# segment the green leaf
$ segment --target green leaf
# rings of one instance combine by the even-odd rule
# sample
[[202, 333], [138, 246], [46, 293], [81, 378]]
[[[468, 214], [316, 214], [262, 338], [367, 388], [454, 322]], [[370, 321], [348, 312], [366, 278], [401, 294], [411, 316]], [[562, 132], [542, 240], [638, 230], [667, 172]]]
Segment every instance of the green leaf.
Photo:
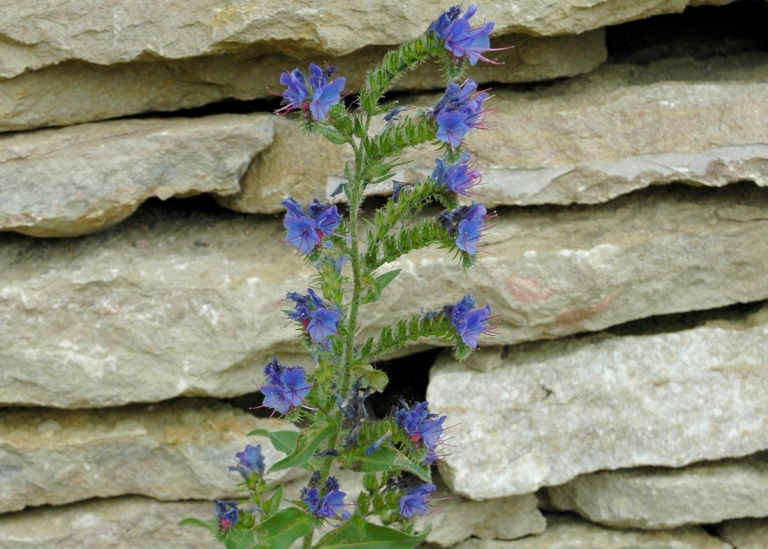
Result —
[[355, 469], [356, 471], [365, 472], [387, 471], [395, 468], [407, 471], [415, 475], [426, 482], [431, 482], [430, 470], [419, 464], [412, 461], [401, 452], [393, 448], [383, 446], [368, 456], [364, 456], [356, 462], [360, 464]]
[[273, 464], [269, 471], [270, 473], [294, 467], [301, 467], [305, 465], [325, 439], [333, 435], [337, 432], [337, 425], [329, 423], [319, 423], [310, 430], [307, 435], [302, 431], [297, 439], [295, 447], [291, 453], [283, 459]]
[[316, 125], [318, 126], [313, 127], [313, 131], [325, 137], [334, 144], [341, 145], [347, 143], [347, 140], [342, 133], [333, 128], [321, 125]]
[[270, 439], [271, 442], [275, 449], [281, 452], [288, 454], [292, 453], [296, 445], [297, 438], [299, 433], [296, 431], [283, 431], [271, 432], [264, 429], [257, 429], [248, 433], [247, 436], [262, 436]]
[[334, 549], [338, 548], [351, 549], [412, 549], [424, 541], [429, 533], [430, 528], [417, 535], [410, 535], [392, 528], [366, 523], [362, 518], [356, 515], [346, 522], [339, 528], [327, 534], [314, 546], [315, 548]]
[[310, 515], [294, 507], [288, 507], [257, 525], [256, 532], [259, 547], [265, 547], [271, 549], [284, 549], [289, 547], [296, 540], [304, 536], [311, 531], [313, 527]]
[[204, 528], [209, 530], [215, 534], [218, 534], [219, 530], [217, 526], [211, 521], [205, 521], [195, 518], [186, 518], [179, 522], [179, 526], [196, 526]]
[[380, 291], [382, 290], [398, 276], [402, 269], [395, 269], [379, 276], [375, 279]]
[[223, 539], [226, 549], [252, 549], [256, 544], [256, 540], [253, 533], [250, 529], [244, 529], [230, 528]]
[[387, 375], [383, 371], [375, 369], [374, 367], [369, 364], [363, 364], [350, 367], [350, 372], [354, 378], [358, 378], [363, 382], [363, 386], [370, 387], [378, 392], [382, 392], [388, 383], [389, 379]]
[[283, 485], [280, 485], [274, 493], [263, 505], [265, 513], [268, 515], [270, 515], [279, 508], [280, 504], [282, 500], [283, 492]]

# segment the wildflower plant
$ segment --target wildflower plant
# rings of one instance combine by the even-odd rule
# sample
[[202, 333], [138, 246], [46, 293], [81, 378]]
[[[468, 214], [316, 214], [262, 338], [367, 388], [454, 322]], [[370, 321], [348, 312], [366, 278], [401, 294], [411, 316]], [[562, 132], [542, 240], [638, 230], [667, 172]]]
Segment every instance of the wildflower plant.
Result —
[[[286, 316], [296, 323], [303, 345], [317, 362], [313, 372], [280, 363], [277, 357], [264, 367], [263, 405], [302, 427], [299, 431], [255, 431], [249, 434], [267, 437], [284, 458], [266, 465], [260, 446], [246, 446], [230, 469], [240, 474], [250, 497], [246, 503], [216, 500], [215, 519], [210, 522], [188, 519], [182, 523], [206, 526], [230, 549], [266, 548], [285, 549], [301, 539], [304, 549], [352, 546], [411, 549], [425, 539], [428, 531], [416, 534], [414, 521], [426, 513], [435, 488], [430, 467], [440, 460], [446, 418], [430, 411], [427, 402], [400, 402], [386, 418], [369, 418], [364, 401], [372, 392], [384, 390], [388, 376], [373, 366], [376, 360], [421, 338], [438, 338], [450, 342], [459, 361], [467, 357], [489, 331], [490, 306], [478, 308], [468, 295], [435, 311], [425, 311], [381, 329], [376, 336], [359, 341], [359, 315], [362, 307], [375, 307], [386, 287], [401, 273], [393, 266], [404, 254], [433, 245], [448, 250], [465, 271], [475, 263], [488, 214], [482, 203], [459, 204], [459, 196], [469, 197], [482, 176], [464, 146], [464, 136], [475, 129], [486, 129], [484, 104], [490, 96], [464, 75], [465, 66], [486, 60], [492, 23], [475, 26], [469, 22], [477, 8], [471, 4], [463, 15], [458, 5], [441, 14], [423, 35], [386, 54], [382, 62], [367, 73], [365, 85], [351, 108], [341, 101], [346, 79], [334, 75], [337, 69], [310, 64], [308, 76], [298, 69], [283, 73], [279, 81], [286, 87], [278, 114], [301, 111], [304, 128], [338, 145], [350, 145], [355, 159], [343, 167], [344, 181], [334, 194], [346, 197], [345, 207], [316, 200], [304, 206], [292, 197], [284, 201], [286, 241], [317, 272], [315, 287], [286, 294]], [[440, 63], [448, 86], [434, 108], [417, 111], [381, 101], [396, 79], [431, 58]], [[390, 180], [407, 149], [429, 143], [438, 149], [434, 172], [423, 181], [393, 182], [394, 194], [370, 219], [361, 219], [365, 187]], [[296, 467], [312, 472], [308, 485], [296, 494], [283, 494], [283, 486], [266, 481], [269, 473]], [[362, 474], [363, 491], [352, 501], [331, 472], [333, 465]], [[422, 210], [430, 203], [444, 209], [438, 216], [427, 217]], [[383, 130], [372, 132], [371, 122], [383, 114]], [[314, 533], [323, 526], [328, 532], [321, 536]], [[292, 505], [282, 506], [284, 496]]]

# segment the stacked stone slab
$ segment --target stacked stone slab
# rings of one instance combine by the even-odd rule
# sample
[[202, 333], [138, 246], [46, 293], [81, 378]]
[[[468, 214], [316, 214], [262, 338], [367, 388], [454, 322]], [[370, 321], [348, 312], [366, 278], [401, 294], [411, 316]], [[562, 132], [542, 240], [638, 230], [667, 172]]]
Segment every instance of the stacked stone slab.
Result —
[[[436, 310], [468, 293], [493, 307], [498, 334], [463, 365], [444, 355], [433, 368], [427, 396], [432, 409], [449, 416], [441, 512], [418, 525], [435, 524], [427, 542], [438, 547], [531, 549], [539, 547], [753, 548], [768, 541], [765, 454], [768, 449], [768, 313], [767, 259], [768, 200], [768, 54], [759, 50], [698, 59], [676, 58], [640, 65], [606, 63], [611, 25], [733, 3], [729, 0], [523, 0], [479, 6], [481, 15], [497, 23], [493, 47], [515, 47], [494, 53], [503, 66], [479, 64], [469, 74], [482, 83], [493, 82], [493, 132], [474, 132], [466, 141], [484, 176], [479, 198], [498, 213], [475, 267], [465, 278], [443, 251], [427, 250], [405, 258], [380, 307], [366, 311], [367, 335], [420, 307]], [[286, 291], [304, 291], [313, 278], [284, 240], [280, 201], [329, 197], [351, 152], [304, 133], [294, 119], [269, 117], [267, 102], [212, 105], [219, 101], [269, 99], [279, 88], [279, 72], [313, 62], [337, 65], [352, 92], [362, 87], [365, 71], [388, 49], [419, 34], [446, 5], [427, 0], [400, 3], [366, 0], [357, 5], [331, 0], [311, 6], [241, 0], [206, 2], [0, 2], [0, 327], [0, 514], [0, 548], [92, 548], [216, 547], [198, 531], [176, 528], [182, 517], [212, 518], [211, 499], [238, 497], [239, 474], [228, 470], [245, 444], [262, 444], [269, 462], [280, 457], [263, 438], [246, 436], [253, 429], [280, 429], [281, 422], [257, 418], [223, 400], [258, 391], [263, 364], [277, 353], [285, 363], [310, 365], [282, 311]], [[438, 71], [425, 65], [394, 88], [411, 116], [434, 103], [443, 84]], [[434, 153], [419, 149], [394, 177], [402, 182], [430, 175]], [[307, 478], [288, 475], [278, 478], [294, 498]], [[392, 188], [386, 183], [368, 191], [386, 197]], [[424, 340], [404, 353], [443, 344]], [[361, 489], [339, 472], [350, 494]]]

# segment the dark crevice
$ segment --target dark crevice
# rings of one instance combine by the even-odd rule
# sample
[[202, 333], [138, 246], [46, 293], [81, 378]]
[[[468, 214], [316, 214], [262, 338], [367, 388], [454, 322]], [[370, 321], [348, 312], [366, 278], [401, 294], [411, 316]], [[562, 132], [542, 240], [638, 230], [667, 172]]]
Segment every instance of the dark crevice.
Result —
[[645, 64], [665, 58], [678, 57], [692, 57], [698, 59], [735, 54], [746, 51], [768, 51], [768, 6], [762, 1], [743, 0], [724, 6], [690, 7], [680, 14], [656, 16], [606, 28], [606, 43], [608, 50], [608, 63]]
[[409, 403], [425, 400], [430, 368], [441, 352], [440, 348], [391, 360], [376, 363], [376, 367], [386, 373], [389, 377], [389, 383], [383, 393], [374, 393], [366, 401], [370, 413], [376, 417], [383, 417], [388, 414], [393, 406], [397, 406], [402, 398]]
[[718, 308], [653, 316], [624, 323], [607, 328], [605, 332], [618, 336], [654, 335], [664, 333], [678, 332], [695, 328], [712, 321], [738, 321], [759, 310], [767, 304], [768, 300], [762, 300], [748, 303], [739, 303]]

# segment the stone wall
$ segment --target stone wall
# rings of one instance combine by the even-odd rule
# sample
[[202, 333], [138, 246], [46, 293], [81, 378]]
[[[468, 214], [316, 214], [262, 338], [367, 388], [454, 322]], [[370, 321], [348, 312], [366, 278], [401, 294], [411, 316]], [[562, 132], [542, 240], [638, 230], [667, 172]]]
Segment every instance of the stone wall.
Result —
[[[520, 0], [482, 4], [479, 12], [497, 23], [494, 46], [515, 46], [498, 54], [504, 66], [477, 66], [472, 78], [492, 85], [495, 131], [471, 134], [467, 142], [484, 172], [483, 201], [498, 213], [476, 268], [463, 278], [444, 254], [429, 250], [406, 258], [381, 307], [366, 316], [371, 329], [412, 312], [411, 304], [436, 308], [469, 292], [500, 314], [498, 334], [462, 365], [423, 342], [388, 364], [392, 388], [371, 403], [383, 409], [399, 392], [423, 399], [448, 416], [450, 452], [440, 469], [445, 498], [431, 519], [430, 545], [466, 549], [600, 548], [768, 548], [768, 214], [768, 4], [758, 0]], [[236, 497], [237, 475], [227, 470], [247, 442], [270, 444], [246, 432], [280, 424], [254, 414], [263, 364], [276, 353], [288, 363], [307, 363], [280, 309], [285, 292], [305, 288], [312, 275], [281, 241], [280, 201], [291, 194], [301, 200], [330, 197], [350, 152], [302, 133], [294, 120], [272, 116], [280, 71], [316, 61], [334, 64], [356, 90], [367, 67], [391, 46], [418, 35], [445, 6], [433, 0], [317, 2], [311, 6], [250, 0], [57, 2], [0, 0], [0, 401], [0, 548], [215, 548], [198, 530], [175, 526], [184, 516], [210, 517], [213, 498]], [[439, 74], [426, 67], [397, 84], [400, 104], [427, 105], [439, 95]], [[406, 180], [432, 171], [430, 151], [417, 151], [396, 178]], [[298, 494], [303, 478], [285, 474], [286, 492]]]

